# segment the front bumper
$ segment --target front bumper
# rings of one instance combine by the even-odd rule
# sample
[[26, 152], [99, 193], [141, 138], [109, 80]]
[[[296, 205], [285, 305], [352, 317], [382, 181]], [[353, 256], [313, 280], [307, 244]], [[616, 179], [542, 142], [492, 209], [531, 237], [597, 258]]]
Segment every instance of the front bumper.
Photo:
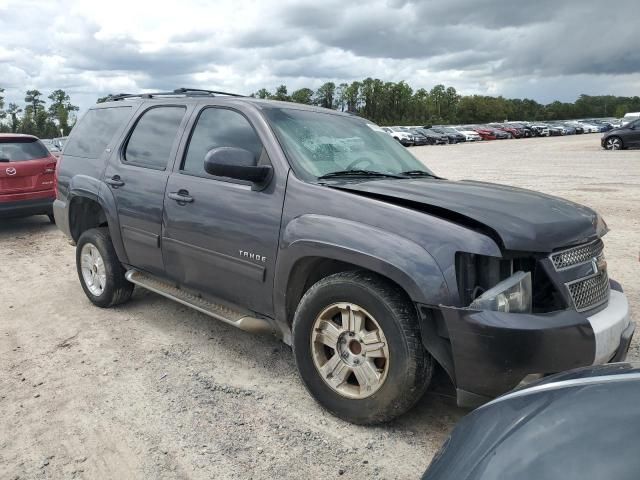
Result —
[[568, 310], [542, 314], [516, 314], [484, 310], [475, 310], [442, 306], [441, 309], [449, 336], [459, 406], [476, 406], [514, 388], [526, 377], [533, 374], [551, 374], [575, 368], [625, 359], [635, 327], [631, 317], [627, 299], [622, 292], [611, 290], [609, 302], [606, 308], [591, 316]]

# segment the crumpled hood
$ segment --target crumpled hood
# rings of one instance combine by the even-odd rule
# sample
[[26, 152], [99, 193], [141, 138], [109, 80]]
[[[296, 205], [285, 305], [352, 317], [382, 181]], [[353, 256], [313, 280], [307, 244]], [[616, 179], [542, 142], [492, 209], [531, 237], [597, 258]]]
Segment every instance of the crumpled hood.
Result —
[[354, 183], [338, 183], [330, 186], [344, 190], [420, 210], [477, 229], [483, 229], [506, 249], [511, 250], [535, 252], [549, 252], [560, 247], [581, 243], [597, 235], [598, 216], [592, 209], [560, 198], [525, 189], [496, 184], [472, 181], [453, 181], [425, 178], [402, 180], [379, 180]]

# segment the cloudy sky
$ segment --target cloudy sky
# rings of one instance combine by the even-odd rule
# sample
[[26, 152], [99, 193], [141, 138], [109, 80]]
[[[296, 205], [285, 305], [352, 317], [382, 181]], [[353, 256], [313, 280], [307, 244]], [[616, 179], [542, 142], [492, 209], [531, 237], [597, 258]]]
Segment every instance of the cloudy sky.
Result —
[[305, 86], [315, 88], [326, 81], [354, 81], [370, 76], [393, 81], [405, 80], [414, 88], [429, 88], [440, 82], [457, 88], [460, 92], [533, 98], [544, 103], [557, 99], [572, 102], [580, 93], [595, 94], [640, 95], [640, 0], [525, 0], [427, 0], [417, 1], [395, 0], [262, 0], [183, 0], [168, 2], [121, 0], [98, 1], [0, 0], [0, 87], [5, 87], [7, 100], [22, 102], [25, 89], [37, 88], [47, 95], [55, 88], [64, 88], [83, 109], [107, 93], [170, 89], [185, 86], [227, 90], [247, 94], [264, 86], [271, 90], [285, 82], [291, 90]]

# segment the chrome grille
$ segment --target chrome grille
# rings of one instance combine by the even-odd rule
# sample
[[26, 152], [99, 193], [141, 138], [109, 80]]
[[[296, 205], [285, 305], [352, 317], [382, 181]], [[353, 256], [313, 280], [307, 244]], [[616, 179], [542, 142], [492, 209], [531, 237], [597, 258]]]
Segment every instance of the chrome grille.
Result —
[[599, 273], [567, 284], [571, 298], [577, 311], [579, 312], [584, 311], [602, 304], [608, 300], [610, 288], [608, 276], [606, 271], [600, 271]]
[[571, 248], [551, 255], [551, 259], [556, 270], [561, 270], [572, 266], [590, 261], [594, 258], [598, 257], [602, 254], [604, 246], [602, 240], [599, 239], [591, 243]]

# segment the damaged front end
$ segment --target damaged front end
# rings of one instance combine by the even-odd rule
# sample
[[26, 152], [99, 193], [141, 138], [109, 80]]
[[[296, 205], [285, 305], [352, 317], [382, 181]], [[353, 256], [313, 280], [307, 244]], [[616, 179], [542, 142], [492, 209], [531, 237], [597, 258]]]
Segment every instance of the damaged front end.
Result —
[[[456, 254], [456, 276], [459, 301], [457, 305], [441, 306], [436, 309], [419, 305], [423, 328], [423, 340], [427, 348], [455, 381], [459, 406], [477, 406], [517, 386], [527, 377], [545, 375], [592, 364], [623, 360], [629, 347], [634, 325], [630, 318], [628, 304], [622, 292], [610, 290], [601, 248], [595, 248], [595, 256], [564, 254], [571, 249], [550, 255], [514, 253], [499, 258], [461, 252]], [[597, 285], [588, 300], [576, 296], [574, 285], [584, 282], [602, 282], [601, 275], [606, 277], [607, 286]], [[559, 263], [555, 257], [560, 254], [571, 260], [566, 264]]]

